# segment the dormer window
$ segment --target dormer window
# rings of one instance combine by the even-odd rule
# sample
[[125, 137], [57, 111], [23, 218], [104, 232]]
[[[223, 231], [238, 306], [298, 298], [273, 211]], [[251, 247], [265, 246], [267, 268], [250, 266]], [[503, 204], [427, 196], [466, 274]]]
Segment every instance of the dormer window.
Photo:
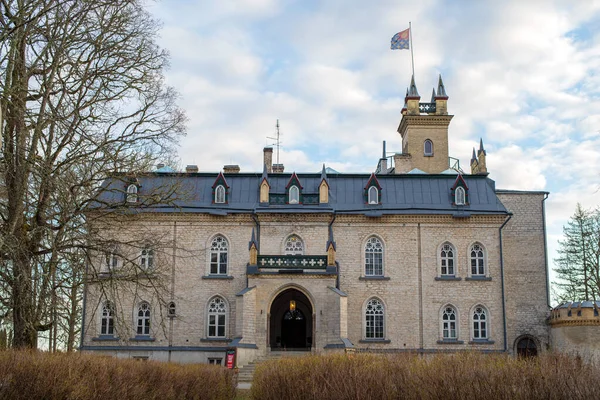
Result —
[[127, 192], [126, 199], [127, 203], [136, 203], [138, 200], [138, 187], [134, 184], [130, 184], [127, 188]]
[[455, 204], [458, 205], [465, 205], [465, 192], [464, 188], [459, 186], [455, 190]]
[[372, 186], [369, 188], [368, 195], [368, 203], [371, 204], [378, 204], [378, 200], [379, 196], [378, 197], [379, 192], [377, 188], [378, 187]]
[[431, 140], [427, 139], [424, 143], [424, 156], [433, 156], [433, 143]]
[[299, 190], [297, 186], [294, 185], [290, 187], [289, 192], [289, 203], [292, 204], [298, 204], [299, 202]]
[[218, 185], [215, 190], [215, 197], [214, 202], [217, 203], [225, 203], [226, 194], [225, 187], [222, 185]]

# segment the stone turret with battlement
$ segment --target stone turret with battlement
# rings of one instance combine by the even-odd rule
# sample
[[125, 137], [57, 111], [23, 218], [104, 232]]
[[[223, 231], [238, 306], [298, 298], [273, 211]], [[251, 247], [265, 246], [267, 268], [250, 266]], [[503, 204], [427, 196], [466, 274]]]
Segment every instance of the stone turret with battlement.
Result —
[[551, 345], [553, 350], [577, 356], [587, 361], [600, 362], [600, 343], [597, 338], [600, 336], [600, 301], [585, 301], [581, 302], [568, 302], [560, 305], [552, 309], [548, 322], [551, 328], [550, 331]]

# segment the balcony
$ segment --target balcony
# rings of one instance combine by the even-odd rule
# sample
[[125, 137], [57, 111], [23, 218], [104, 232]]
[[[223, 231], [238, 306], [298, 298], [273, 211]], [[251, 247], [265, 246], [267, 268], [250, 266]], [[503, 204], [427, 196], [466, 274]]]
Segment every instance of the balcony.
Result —
[[328, 262], [327, 255], [257, 255], [257, 265], [248, 265], [248, 273], [251, 274], [312, 274], [333, 274], [337, 273], [337, 266], [327, 266]]

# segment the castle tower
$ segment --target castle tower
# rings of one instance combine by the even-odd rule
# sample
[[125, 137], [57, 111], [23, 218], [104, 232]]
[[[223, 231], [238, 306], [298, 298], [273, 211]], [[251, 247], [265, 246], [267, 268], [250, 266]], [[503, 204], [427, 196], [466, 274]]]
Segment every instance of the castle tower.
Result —
[[402, 153], [395, 156], [395, 173], [406, 173], [415, 168], [431, 174], [440, 173], [449, 168], [448, 133], [448, 126], [453, 116], [447, 113], [447, 103], [448, 97], [440, 74], [438, 82], [438, 88], [432, 92], [432, 99], [430, 103], [421, 103], [413, 75], [405, 101], [405, 105], [402, 110], [402, 117], [398, 130], [402, 138]]

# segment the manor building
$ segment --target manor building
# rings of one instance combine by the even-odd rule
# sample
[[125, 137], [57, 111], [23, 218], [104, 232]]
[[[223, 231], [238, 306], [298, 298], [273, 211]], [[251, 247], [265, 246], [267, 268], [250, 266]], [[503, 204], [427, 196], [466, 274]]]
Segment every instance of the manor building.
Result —
[[272, 148], [264, 148], [262, 173], [244, 173], [236, 166], [225, 166], [223, 172], [205, 173], [190, 165], [185, 172], [174, 172], [165, 167], [149, 173], [117, 176], [104, 182], [96, 204], [89, 209], [90, 227], [103, 246], [91, 257], [85, 296], [81, 350], [125, 357], [135, 357], [184, 362], [222, 363], [228, 350], [236, 350], [238, 366], [277, 351], [304, 350], [319, 353], [352, 349], [358, 351], [427, 353], [472, 350], [516, 353], [545, 351], [549, 344], [547, 318], [549, 310], [544, 204], [547, 192], [500, 190], [488, 176], [483, 141], [472, 155], [470, 173], [464, 173], [449, 156], [448, 146], [450, 121], [444, 85], [441, 77], [429, 103], [422, 103], [413, 79], [407, 92], [399, 128], [402, 151], [388, 158], [385, 151], [374, 172], [362, 174], [337, 173], [324, 167], [320, 173], [286, 173], [281, 164], [272, 164]]

